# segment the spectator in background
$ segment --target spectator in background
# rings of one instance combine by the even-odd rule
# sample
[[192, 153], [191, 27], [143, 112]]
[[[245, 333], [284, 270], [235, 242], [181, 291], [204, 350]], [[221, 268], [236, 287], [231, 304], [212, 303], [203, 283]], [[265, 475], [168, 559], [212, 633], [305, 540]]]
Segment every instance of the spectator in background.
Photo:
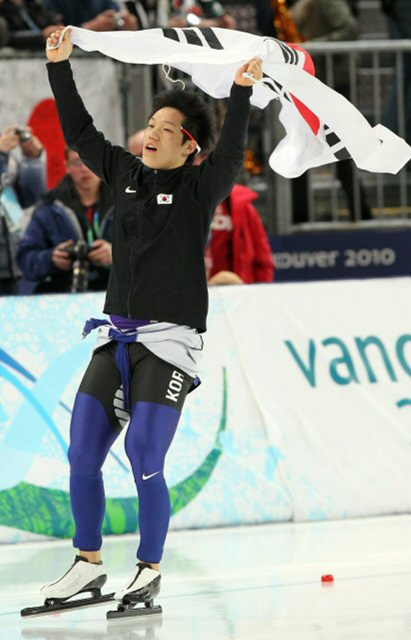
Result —
[[[315, 42], [325, 42], [348, 41], [357, 39], [359, 30], [358, 23], [347, 0], [290, 0], [291, 14], [304, 40]], [[353, 164], [351, 160], [343, 160], [336, 163], [336, 172], [346, 196], [351, 218], [355, 220], [354, 191], [354, 180]], [[345, 97], [350, 100], [350, 81], [348, 56], [333, 56], [333, 88]], [[304, 222], [308, 220], [306, 179], [306, 175], [293, 181], [294, 223]], [[363, 187], [360, 184], [360, 213], [363, 220], [371, 219], [372, 215], [368, 205]], [[316, 59], [314, 55], [316, 67], [316, 74], [322, 82], [327, 80], [323, 56]]]
[[16, 254], [24, 219], [23, 209], [31, 206], [46, 192], [46, 159], [42, 144], [36, 137], [32, 136], [30, 128], [23, 129], [16, 126], [9, 126], [0, 136], [0, 295], [18, 293], [19, 280], [21, 275], [16, 263]]
[[236, 25], [235, 20], [217, 0], [172, 0], [170, 11], [166, 25], [162, 24], [159, 26], [180, 27], [188, 27], [193, 26], [201, 28], [208, 27], [220, 27], [224, 28], [235, 29]]
[[[384, 116], [384, 124], [399, 135], [403, 135], [407, 142], [411, 145], [411, 53], [407, 52], [403, 54], [403, 84], [402, 88], [404, 97], [404, 104], [405, 128], [404, 132], [400, 131], [399, 115], [398, 110], [398, 84], [399, 78], [394, 76], [393, 85]], [[382, 7], [384, 12], [387, 16], [390, 35], [393, 39], [411, 39], [411, 0], [382, 0]]]
[[25, 277], [31, 281], [36, 281], [35, 293], [67, 292], [72, 289], [74, 251], [79, 241], [87, 242], [88, 288], [92, 290], [105, 290], [112, 261], [111, 251], [112, 213], [113, 196], [108, 188], [81, 160], [77, 152], [69, 147], [66, 152], [67, 166], [67, 174], [56, 188], [47, 193], [37, 207], [20, 243], [17, 256], [18, 263]]
[[[257, 193], [242, 185], [236, 184], [228, 198], [218, 205], [211, 224], [209, 237], [205, 253], [205, 261], [208, 285], [251, 284], [265, 282], [273, 282], [275, 266], [269, 240], [258, 211], [253, 203], [258, 197]], [[199, 153], [192, 164], [197, 165], [203, 162], [207, 154]]]
[[269, 37], [273, 37], [277, 38], [278, 34], [274, 24], [274, 17], [273, 8], [271, 0], [255, 0], [256, 15], [257, 29], [261, 34]]
[[138, 22], [136, 16], [125, 8], [125, 4], [109, 0], [89, 0], [86, 2], [83, 0], [45, 0], [45, 4], [49, 9], [62, 15], [64, 24], [80, 27], [95, 31], [134, 30], [138, 29]]
[[16, 48], [43, 48], [45, 43], [46, 38], [62, 24], [60, 16], [47, 10], [39, 0], [0, 0], [0, 20], [3, 25], [3, 36], [0, 32], [0, 46], [3, 39], [3, 46], [7, 45]]
[[247, 187], [237, 184], [233, 189], [229, 197], [217, 207], [211, 226], [211, 236], [206, 251], [206, 266], [209, 285], [230, 284], [249, 284], [267, 282], [273, 282], [274, 276], [274, 262], [268, 237], [258, 212], [253, 203], [259, 195]]

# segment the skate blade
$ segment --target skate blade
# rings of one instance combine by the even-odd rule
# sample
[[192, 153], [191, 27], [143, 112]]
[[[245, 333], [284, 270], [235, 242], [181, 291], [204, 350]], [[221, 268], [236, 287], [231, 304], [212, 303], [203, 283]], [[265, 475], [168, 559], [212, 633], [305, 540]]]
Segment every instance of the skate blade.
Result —
[[152, 600], [142, 603], [141, 602], [142, 607], [135, 603], [133, 604], [129, 604], [119, 603], [117, 610], [108, 611], [106, 615], [107, 620], [115, 620], [134, 617], [139, 617], [153, 615], [162, 615], [162, 607], [154, 604]]
[[49, 615], [58, 612], [63, 612], [80, 608], [84, 608], [101, 605], [114, 601], [114, 592], [109, 594], [93, 597], [68, 600], [64, 602], [52, 602], [42, 605], [33, 607], [29, 607], [21, 610], [20, 615], [24, 617], [45, 615]]

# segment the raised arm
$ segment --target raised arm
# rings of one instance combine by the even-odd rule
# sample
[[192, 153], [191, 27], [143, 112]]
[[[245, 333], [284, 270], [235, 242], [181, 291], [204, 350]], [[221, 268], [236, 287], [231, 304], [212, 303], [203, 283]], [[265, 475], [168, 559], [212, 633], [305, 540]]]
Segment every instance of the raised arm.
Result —
[[200, 199], [210, 199], [210, 190], [216, 205], [227, 197], [230, 193], [243, 163], [246, 144], [250, 109], [250, 99], [254, 82], [262, 79], [262, 60], [254, 59], [240, 67], [237, 71], [231, 91], [228, 109], [216, 148], [201, 165], [198, 186]]
[[[55, 49], [46, 48], [49, 61], [47, 65], [50, 83], [55, 99], [65, 139], [68, 145], [76, 150], [86, 165], [107, 184], [112, 186], [114, 182], [114, 177], [118, 171], [120, 162], [123, 168], [131, 167], [135, 162], [135, 157], [121, 147], [113, 145], [95, 127], [91, 116], [86, 109], [77, 89], [69, 61], [73, 46], [70, 39], [70, 30], [65, 33], [61, 44]], [[47, 40], [47, 46], [58, 46], [61, 31], [55, 31]]]

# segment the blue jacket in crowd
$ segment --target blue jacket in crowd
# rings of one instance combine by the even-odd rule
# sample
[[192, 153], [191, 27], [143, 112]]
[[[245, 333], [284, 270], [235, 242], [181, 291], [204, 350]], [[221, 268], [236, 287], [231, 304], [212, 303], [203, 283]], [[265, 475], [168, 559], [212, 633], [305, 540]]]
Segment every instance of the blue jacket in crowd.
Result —
[[[58, 269], [52, 262], [53, 249], [59, 244], [72, 239], [75, 243], [80, 240], [89, 241], [89, 230], [85, 208], [81, 203], [71, 177], [67, 175], [59, 185], [45, 196], [35, 210], [18, 248], [17, 261], [24, 275], [27, 280], [36, 282], [35, 293], [64, 292], [71, 291], [72, 273]], [[113, 205], [113, 198], [111, 192], [105, 184], [101, 182], [99, 201], [96, 208], [96, 213], [99, 218], [98, 232], [94, 233], [95, 239], [100, 238], [104, 239], [111, 243], [112, 239]], [[106, 290], [109, 274], [109, 269], [95, 266], [89, 262], [88, 290]]]

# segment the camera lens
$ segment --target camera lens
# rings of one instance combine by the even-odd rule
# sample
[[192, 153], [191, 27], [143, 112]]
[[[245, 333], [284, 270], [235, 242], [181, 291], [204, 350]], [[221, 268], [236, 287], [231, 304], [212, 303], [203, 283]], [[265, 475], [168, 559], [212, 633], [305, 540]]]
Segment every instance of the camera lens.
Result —
[[25, 142], [31, 139], [32, 137], [31, 131], [28, 129], [23, 129], [25, 130], [21, 130], [19, 135], [20, 139], [21, 142]]

